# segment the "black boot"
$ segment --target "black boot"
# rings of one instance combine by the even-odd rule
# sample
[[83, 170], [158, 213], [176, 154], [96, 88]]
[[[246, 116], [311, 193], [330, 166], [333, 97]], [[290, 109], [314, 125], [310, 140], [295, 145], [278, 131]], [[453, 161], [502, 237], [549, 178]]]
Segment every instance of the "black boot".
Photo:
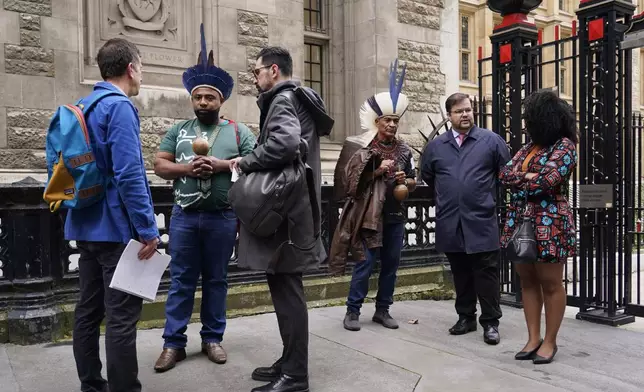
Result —
[[347, 311], [347, 312], [343, 321], [344, 328], [350, 331], [358, 331], [362, 328], [361, 327], [359, 320], [359, 316], [358, 314], [353, 312]]
[[455, 335], [462, 335], [477, 330], [476, 320], [469, 320], [461, 317], [453, 327], [449, 329], [450, 334]]
[[279, 378], [268, 384], [263, 386], [252, 389], [251, 392], [309, 392], [309, 387], [307, 378], [298, 379], [282, 374]]
[[279, 378], [281, 374], [281, 367], [278, 361], [269, 367], [259, 367], [254, 370], [251, 377], [253, 380], [260, 381], [271, 382]]
[[391, 329], [395, 329], [399, 328], [397, 321], [389, 314], [388, 310], [376, 310], [376, 311], [371, 321], [381, 324], [385, 327]]
[[500, 335], [497, 326], [491, 326], [489, 325], [484, 327], [484, 342], [491, 345], [495, 345], [499, 343], [500, 341]]

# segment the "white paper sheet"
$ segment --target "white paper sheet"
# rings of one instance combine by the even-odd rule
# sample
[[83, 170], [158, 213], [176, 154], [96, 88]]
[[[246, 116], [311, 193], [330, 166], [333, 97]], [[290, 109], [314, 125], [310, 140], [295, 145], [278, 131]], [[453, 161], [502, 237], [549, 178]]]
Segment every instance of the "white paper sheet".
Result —
[[233, 168], [231, 178], [231, 182], [236, 182], [239, 178], [239, 171]]
[[140, 297], [151, 302], [155, 300], [162, 275], [169, 265], [171, 257], [167, 255], [156, 252], [153, 257], [148, 260], [139, 260], [138, 253], [142, 248], [143, 244], [135, 240], [130, 240], [123, 253], [117, 266], [109, 287], [121, 291]]

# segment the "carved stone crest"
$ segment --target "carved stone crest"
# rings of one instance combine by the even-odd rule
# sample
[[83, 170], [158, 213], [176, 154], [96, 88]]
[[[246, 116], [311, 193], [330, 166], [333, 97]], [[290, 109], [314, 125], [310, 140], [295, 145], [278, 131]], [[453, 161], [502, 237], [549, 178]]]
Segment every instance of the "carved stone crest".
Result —
[[162, 0], [118, 0], [118, 8], [122, 16], [122, 22], [125, 27], [133, 28], [138, 30], [147, 31], [155, 31], [160, 34], [163, 30], [166, 22], [170, 15], [166, 1]]

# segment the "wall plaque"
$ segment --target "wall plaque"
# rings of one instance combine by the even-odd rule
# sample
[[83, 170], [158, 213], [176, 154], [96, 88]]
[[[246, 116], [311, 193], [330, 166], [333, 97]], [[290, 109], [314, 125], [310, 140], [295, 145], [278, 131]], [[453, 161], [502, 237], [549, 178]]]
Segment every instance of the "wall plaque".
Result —
[[614, 184], [587, 184], [585, 185], [579, 185], [579, 208], [613, 208], [613, 196]]
[[113, 0], [111, 1], [102, 1], [100, 5], [100, 26], [101, 38], [106, 40], [117, 35], [121, 35], [137, 44], [182, 50], [186, 50], [186, 40], [183, 31], [185, 27], [184, 18], [188, 2], [173, 0]]
[[[199, 31], [198, 27], [204, 20], [204, 0], [88, 0], [86, 4], [87, 9], [83, 12], [85, 29], [84, 64], [83, 79], [100, 80], [100, 74], [96, 66], [95, 57], [100, 47], [108, 40], [114, 38], [123, 38], [136, 44], [141, 53], [141, 58], [144, 65], [144, 79], [154, 84], [169, 87], [182, 87], [180, 75], [188, 67], [194, 65], [198, 54]], [[178, 77], [164, 77], [164, 75], [177, 75]]]

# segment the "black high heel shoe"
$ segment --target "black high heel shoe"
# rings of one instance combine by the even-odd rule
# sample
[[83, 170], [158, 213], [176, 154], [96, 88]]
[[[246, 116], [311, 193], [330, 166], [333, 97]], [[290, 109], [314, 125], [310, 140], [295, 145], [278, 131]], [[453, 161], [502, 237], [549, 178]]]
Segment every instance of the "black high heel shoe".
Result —
[[533, 364], [539, 365], [540, 364], [548, 364], [552, 362], [558, 350], [558, 346], [555, 346], [552, 355], [549, 357], [543, 357], [539, 355], [535, 354], [534, 358], [533, 359]]
[[515, 357], [516, 360], [532, 360], [541, 346], [543, 342], [543, 338], [539, 344], [536, 348], [530, 351], [521, 351], [516, 354]]

